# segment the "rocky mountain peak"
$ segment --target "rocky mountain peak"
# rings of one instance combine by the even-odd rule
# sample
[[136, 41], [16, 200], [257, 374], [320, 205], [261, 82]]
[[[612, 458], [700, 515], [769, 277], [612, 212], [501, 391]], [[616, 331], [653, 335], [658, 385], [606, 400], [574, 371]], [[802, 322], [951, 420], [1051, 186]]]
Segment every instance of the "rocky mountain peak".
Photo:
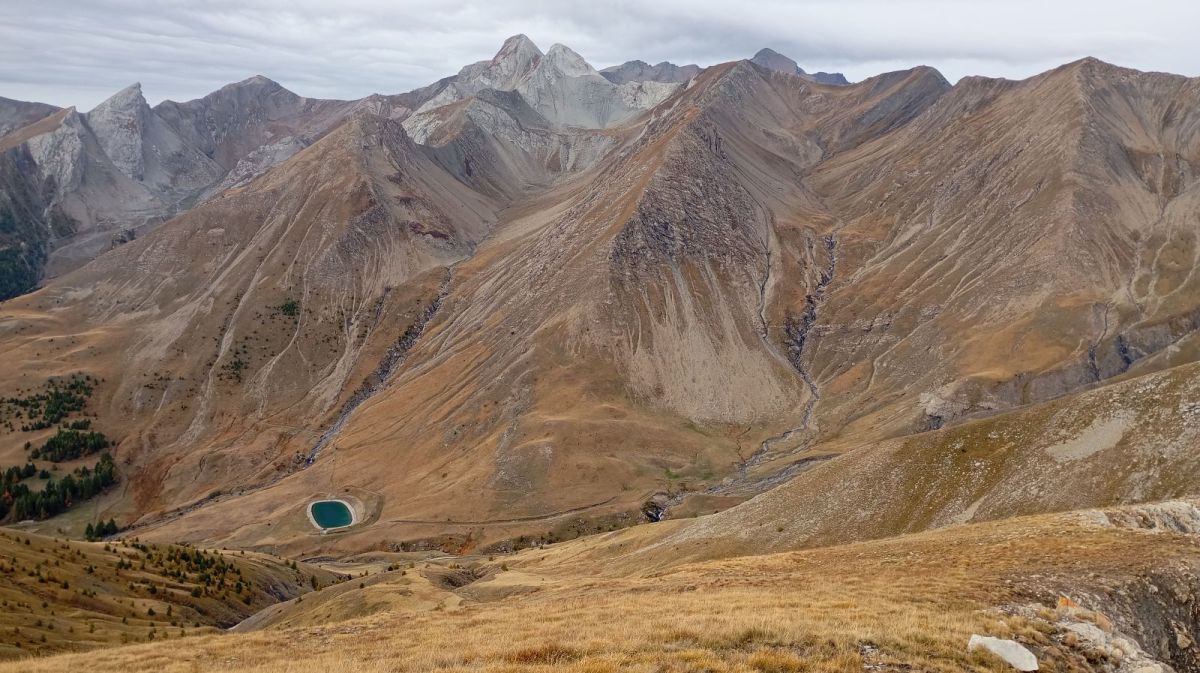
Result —
[[520, 34], [506, 39], [500, 49], [490, 61], [483, 61], [464, 66], [452, 80], [452, 85], [448, 87], [438, 96], [426, 103], [426, 108], [436, 107], [473, 94], [484, 89], [512, 90], [538, 66], [543, 58], [543, 53], [527, 36]]
[[[1079, 74], [1088, 77], [1108, 78], [1113, 77], [1132, 77], [1138, 75], [1137, 71], [1122, 67], [1091, 56], [1087, 56], [1068, 63], [1045, 74], [1052, 76], [1059, 72], [1067, 72]], [[1181, 80], [1187, 79], [1181, 76], [1173, 75]]]
[[800, 76], [819, 83], [840, 86], [844, 86], [850, 83], [842, 73], [836, 72], [819, 72], [809, 73], [804, 70], [792, 59], [769, 48], [763, 48], [750, 60], [757, 65], [771, 70]]
[[144, 97], [140, 83], [136, 82], [117, 92], [91, 110], [88, 114], [106, 114], [110, 111], [137, 108], [147, 105]]
[[563, 44], [553, 44], [546, 55], [546, 62], [564, 75], [572, 77], [578, 77], [600, 74], [581, 56]]
[[796, 61], [769, 48], [763, 48], [752, 57], [751, 62], [774, 71], [785, 72], [791, 74], [805, 74], [804, 70], [800, 68]]
[[219, 98], [229, 98], [246, 102], [259, 101], [270, 99], [282, 102], [293, 102], [300, 101], [302, 97], [289, 90], [277, 82], [262, 75], [255, 75], [246, 79], [225, 86], [199, 100], [203, 101]]
[[149, 107], [143, 95], [140, 83], [135, 83], [119, 91], [86, 114], [86, 122], [95, 135], [103, 151], [121, 173], [136, 180], [141, 180], [144, 172], [142, 144]]
[[523, 34], [518, 34], [507, 39], [491, 61], [491, 65], [500, 71], [510, 73], [523, 73], [536, 66], [544, 55], [533, 41]]
[[232, 88], [262, 92], [287, 91], [281, 84], [263, 75], [255, 75], [228, 86]]

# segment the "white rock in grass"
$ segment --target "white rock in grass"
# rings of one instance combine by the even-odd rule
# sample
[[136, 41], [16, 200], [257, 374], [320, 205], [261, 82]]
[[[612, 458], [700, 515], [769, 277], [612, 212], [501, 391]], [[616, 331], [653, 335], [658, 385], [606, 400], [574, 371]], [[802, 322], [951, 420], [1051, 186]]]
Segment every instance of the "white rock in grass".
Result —
[[1036, 656], [1022, 645], [1014, 641], [973, 634], [968, 643], [968, 651], [971, 652], [981, 648], [988, 651], [1002, 659], [1019, 671], [1029, 672], [1038, 670], [1038, 664]]

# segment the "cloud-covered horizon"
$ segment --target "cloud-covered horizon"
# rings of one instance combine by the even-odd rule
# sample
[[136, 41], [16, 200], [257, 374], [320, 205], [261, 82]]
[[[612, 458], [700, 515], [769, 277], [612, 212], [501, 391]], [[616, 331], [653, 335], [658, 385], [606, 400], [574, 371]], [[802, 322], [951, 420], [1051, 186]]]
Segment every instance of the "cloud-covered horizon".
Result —
[[886, 71], [924, 65], [936, 67], [952, 82], [966, 75], [1024, 78], [1087, 55], [1128, 67], [1200, 76], [1200, 42], [1191, 33], [1200, 22], [1200, 2], [1150, 0], [1136, 9], [1115, 0], [1012, 0], [1002, 3], [979, 0], [843, 0], [737, 3], [690, 0], [558, 2], [535, 0], [448, 3], [431, 0], [195, 0], [164, 0], [151, 9], [144, 0], [9, 0], [0, 7], [0, 96], [89, 109], [121, 88], [139, 81], [149, 101], [192, 99], [251, 75], [262, 74], [307, 97], [356, 99], [374, 93], [400, 93], [429, 84], [471, 62], [490, 58], [507, 36], [524, 32], [544, 50], [554, 43], [567, 44], [599, 69], [633, 59], [707, 65], [749, 57], [766, 46], [792, 57], [807, 71], [839, 71], [856, 81]]

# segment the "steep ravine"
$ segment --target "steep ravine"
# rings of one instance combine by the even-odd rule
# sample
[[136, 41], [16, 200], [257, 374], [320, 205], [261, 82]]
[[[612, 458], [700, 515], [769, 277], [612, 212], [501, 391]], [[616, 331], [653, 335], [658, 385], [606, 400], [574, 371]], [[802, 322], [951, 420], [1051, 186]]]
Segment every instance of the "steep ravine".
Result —
[[[815, 407], [820, 399], [820, 390], [804, 362], [805, 350], [809, 335], [818, 318], [818, 309], [825, 299], [827, 289], [836, 274], [837, 264], [837, 237], [830, 233], [823, 240], [828, 262], [820, 274], [815, 289], [805, 297], [805, 309], [798, 318], [790, 316], [784, 320], [784, 337], [788, 360], [808, 389], [809, 397], [804, 406], [800, 425], [788, 429], [781, 433], [764, 440], [753, 454], [740, 465], [734, 482], [722, 486], [722, 492], [735, 485], [743, 488], [750, 470], [763, 462], [769, 454], [773, 445], [788, 440], [797, 434], [808, 431]], [[769, 475], [768, 480], [777, 475]]]
[[820, 391], [804, 361], [806, 347], [810, 333], [818, 318], [818, 309], [825, 298], [826, 290], [836, 274], [837, 264], [837, 238], [831, 234], [824, 238], [825, 250], [829, 260], [827, 266], [821, 273], [814, 291], [805, 297], [805, 309], [798, 318], [789, 316], [784, 322], [785, 342], [788, 349], [788, 359], [809, 390], [811, 397], [806, 405], [800, 429], [807, 429], [815, 406], [820, 397]]

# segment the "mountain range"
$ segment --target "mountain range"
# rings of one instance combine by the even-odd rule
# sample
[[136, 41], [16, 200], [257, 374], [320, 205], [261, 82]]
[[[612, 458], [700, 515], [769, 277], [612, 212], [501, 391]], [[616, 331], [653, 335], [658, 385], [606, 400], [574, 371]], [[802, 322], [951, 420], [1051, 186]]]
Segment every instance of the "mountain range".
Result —
[[[563, 44], [544, 50], [518, 34], [493, 56], [417, 91], [346, 101], [307, 99], [256, 76], [189, 102], [149, 105], [136, 84], [87, 112], [0, 99], [0, 367], [0, 469], [31, 463], [35, 471], [90, 465], [87, 431], [110, 443], [120, 485], [21, 525], [34, 534], [79, 536], [97, 520], [115, 519], [125, 540], [251, 550], [387, 574], [259, 614], [245, 628], [303, 627], [373, 614], [361, 601], [415, 609], [544, 593], [565, 602], [589, 595], [589, 573], [611, 577], [629, 597], [654, 585], [647, 568], [672, 568], [672, 591], [716, 582], [733, 556], [787, 582], [784, 555], [804, 551], [853, 594], [854, 578], [906, 555], [953, 578], [911, 592], [948, 611], [953, 590], [1026, 620], [1003, 626], [1067, 670], [1102, 670], [1060, 637], [1030, 635], [1077, 622], [1074, 603], [1049, 616], [1010, 607], [1100, 591], [1056, 544], [1059, 538], [1115, 574], [1186, 584], [1194, 562], [1172, 538], [1154, 538], [1164, 560], [1126, 566], [1114, 560], [1148, 529], [1196, 535], [1190, 499], [1197, 494], [1200, 381], [1200, 80], [1082, 59], [1021, 81], [968, 76], [953, 85], [931, 67], [917, 67], [850, 83], [841, 74], [811, 73], [772, 50], [712, 67], [633, 61], [599, 71]], [[1108, 611], [1148, 659], [1193, 671], [1195, 652], [1147, 625], [1172, 620], [1188, 640], [1200, 634], [1181, 592], [1139, 623], [1136, 600], [1107, 593], [1088, 609]], [[1045, 556], [1044, 574], [992, 594], [955, 569], [987, 565], [989, 582], [1018, 576], [1022, 556], [966, 554], [958, 567], [930, 550], [973, 541], [1001, 551], [1017, 543]], [[831, 634], [820, 655], [887, 667], [909, 646], [874, 632], [851, 643]], [[677, 640], [733, 666], [788, 671], [744, 660], [742, 645], [713, 645], [694, 623]], [[559, 654], [479, 654], [480, 660], [535, 665], [587, 662], [595, 651], [575, 641]], [[352, 511], [352, 526], [321, 529], [309, 505], [339, 499]], [[441, 559], [444, 552], [472, 562], [402, 574], [398, 564]], [[746, 639], [782, 657], [775, 634]], [[996, 664], [921, 650], [964, 667]], [[511, 574], [494, 557], [517, 552]]]

